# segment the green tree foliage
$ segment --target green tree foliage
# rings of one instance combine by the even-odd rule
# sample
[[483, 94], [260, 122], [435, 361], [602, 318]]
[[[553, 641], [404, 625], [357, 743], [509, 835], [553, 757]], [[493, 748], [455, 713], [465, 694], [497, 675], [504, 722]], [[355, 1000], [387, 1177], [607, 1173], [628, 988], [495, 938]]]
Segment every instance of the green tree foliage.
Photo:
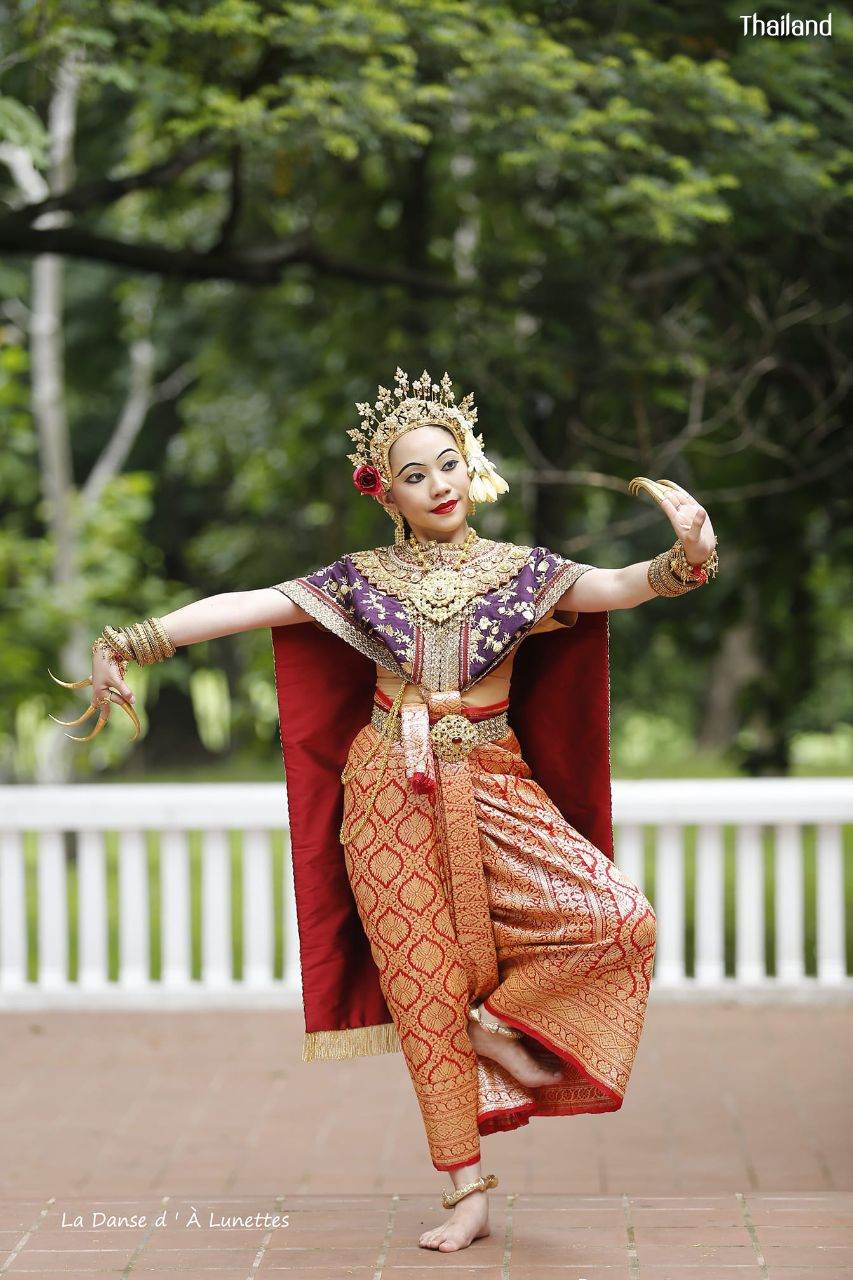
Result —
[[[178, 393], [153, 404], [105, 516], [109, 567], [86, 564], [87, 580], [124, 579], [85, 597], [140, 617], [141, 597], [126, 589], [123, 566], [165, 591], [150, 608], [162, 614], [188, 596], [272, 583], [390, 537], [390, 523], [352, 488], [344, 456], [355, 409], [397, 367], [450, 373], [461, 391], [475, 390], [487, 447], [512, 485], [509, 496], [474, 521], [484, 534], [542, 543], [607, 566], [648, 558], [669, 543], [668, 523], [626, 495], [631, 475], [667, 476], [685, 485], [710, 510], [720, 541], [721, 577], [687, 599], [653, 603], [613, 619], [614, 700], [620, 714], [662, 713], [751, 773], [785, 771], [795, 734], [825, 732], [853, 715], [849, 685], [837, 679], [850, 626], [849, 436], [844, 435], [849, 359], [851, 12], [834, 5], [832, 39], [744, 40], [735, 5], [502, 3], [444, 0], [417, 3], [82, 3], [6, 9], [0, 88], [0, 136], [45, 167], [48, 99], [59, 62], [72, 44], [85, 60], [73, 185], [63, 194], [27, 204], [0, 168], [0, 282], [5, 297], [25, 308], [31, 255], [55, 251], [68, 261], [67, 389], [78, 483], [97, 458], [125, 390], [127, 282], [159, 282], [151, 329], [160, 380], [188, 370]], [[17, 501], [2, 527], [5, 573], [19, 575], [17, 604], [40, 600], [46, 571], [20, 323], [7, 304], [3, 442], [0, 483]], [[245, 695], [234, 700], [237, 739], [252, 740], [269, 646], [257, 635], [189, 654], [188, 663], [228, 662]], [[28, 634], [3, 701], [31, 694], [47, 649], [27, 659]]]

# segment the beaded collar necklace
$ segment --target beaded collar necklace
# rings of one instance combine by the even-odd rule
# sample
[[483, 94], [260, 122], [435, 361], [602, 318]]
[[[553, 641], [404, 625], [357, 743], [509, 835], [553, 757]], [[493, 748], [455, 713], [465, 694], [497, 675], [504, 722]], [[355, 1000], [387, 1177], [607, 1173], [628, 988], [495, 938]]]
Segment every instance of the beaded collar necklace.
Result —
[[[413, 594], [420, 612], [434, 621], [443, 622], [456, 614], [467, 602], [471, 594], [471, 586], [463, 581], [459, 570], [480, 538], [472, 527], [462, 544], [443, 543], [431, 538], [421, 545], [411, 533], [405, 544], [422, 570], [422, 576]], [[452, 561], [444, 558], [448, 554], [452, 555]]]

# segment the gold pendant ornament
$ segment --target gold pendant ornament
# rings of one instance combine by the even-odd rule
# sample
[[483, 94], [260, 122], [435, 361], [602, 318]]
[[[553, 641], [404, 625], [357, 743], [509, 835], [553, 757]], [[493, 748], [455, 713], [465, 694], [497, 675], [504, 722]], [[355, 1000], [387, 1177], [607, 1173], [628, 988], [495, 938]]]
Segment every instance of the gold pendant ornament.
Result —
[[368, 582], [387, 595], [395, 597], [425, 623], [439, 626], [458, 617], [472, 600], [489, 591], [496, 590], [517, 575], [529, 558], [532, 548], [480, 538], [472, 528], [465, 544], [431, 541], [425, 544], [408, 539], [402, 544], [353, 553], [350, 558], [355, 566]]
[[[413, 590], [414, 605], [423, 616], [435, 622], [446, 621], [462, 609], [470, 597], [466, 592], [460, 576], [460, 570], [478, 539], [476, 532], [471, 528], [462, 544], [442, 544], [432, 540], [423, 546], [412, 535], [407, 542], [423, 571], [423, 577]], [[452, 567], [442, 562], [442, 548], [453, 546], [456, 557]], [[432, 548], [431, 559], [427, 547]]]
[[444, 621], [455, 611], [454, 607], [457, 603], [459, 594], [457, 589], [458, 581], [457, 576], [452, 570], [441, 568], [428, 572], [424, 577], [417, 592], [418, 610], [433, 621]]

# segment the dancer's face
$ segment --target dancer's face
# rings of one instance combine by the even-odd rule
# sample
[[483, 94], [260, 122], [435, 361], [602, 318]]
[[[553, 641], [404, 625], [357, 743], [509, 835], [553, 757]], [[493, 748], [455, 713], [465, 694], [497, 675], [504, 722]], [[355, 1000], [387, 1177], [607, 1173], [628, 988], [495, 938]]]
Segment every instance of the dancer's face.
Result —
[[[386, 505], [397, 508], [407, 521], [415, 537], [422, 541], [431, 540], [462, 542], [468, 533], [467, 519], [470, 509], [468, 494], [470, 482], [464, 457], [459, 450], [452, 432], [440, 426], [427, 425], [414, 428], [406, 432], [394, 442], [389, 453], [389, 462], [392, 478], [391, 486], [382, 499]], [[443, 512], [434, 509], [449, 503], [455, 503], [449, 511]]]

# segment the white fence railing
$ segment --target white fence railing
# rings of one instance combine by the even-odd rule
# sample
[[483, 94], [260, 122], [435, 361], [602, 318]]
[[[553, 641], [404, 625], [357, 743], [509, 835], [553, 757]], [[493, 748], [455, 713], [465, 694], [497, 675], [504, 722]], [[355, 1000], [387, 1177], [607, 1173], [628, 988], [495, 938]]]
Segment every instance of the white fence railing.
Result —
[[[96, 1007], [300, 1006], [301, 987], [284, 784], [29, 785], [0, 787], [0, 1008]], [[616, 863], [651, 897], [659, 925], [652, 994], [749, 998], [779, 993], [796, 998], [853, 994], [853, 978], [847, 975], [846, 900], [843, 840], [845, 824], [853, 823], [853, 785], [849, 779], [655, 780], [613, 782]]]

